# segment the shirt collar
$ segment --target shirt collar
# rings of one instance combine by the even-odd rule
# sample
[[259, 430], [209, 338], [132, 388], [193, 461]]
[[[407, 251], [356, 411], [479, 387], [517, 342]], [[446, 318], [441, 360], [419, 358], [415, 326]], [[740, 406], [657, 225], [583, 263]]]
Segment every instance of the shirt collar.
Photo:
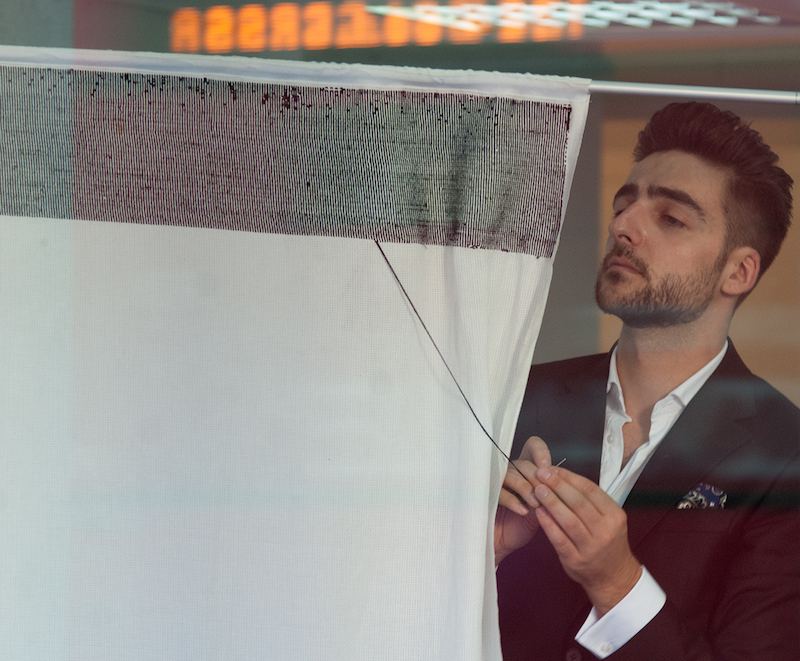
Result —
[[[663, 400], [673, 397], [685, 408], [722, 361], [729, 346], [727, 339], [722, 349], [712, 360], [669, 393]], [[622, 412], [625, 411], [623, 391], [619, 380], [616, 362], [617, 348], [615, 345], [611, 356], [607, 386], [607, 394], [610, 398], [613, 406], [619, 406]]]
[[612, 352], [610, 363], [608, 380], [607, 385], [607, 404], [614, 411], [618, 413], [625, 414], [624, 398], [622, 393], [622, 389], [619, 380], [616, 362], [617, 346], [615, 345]]

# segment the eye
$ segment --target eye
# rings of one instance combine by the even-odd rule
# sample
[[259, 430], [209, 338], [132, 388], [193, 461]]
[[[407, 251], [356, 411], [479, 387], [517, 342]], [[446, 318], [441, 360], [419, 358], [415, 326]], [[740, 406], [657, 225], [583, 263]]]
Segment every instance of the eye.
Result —
[[686, 226], [683, 222], [672, 216], [668, 215], [664, 215], [662, 218], [663, 222], [670, 227], [675, 228], [681, 228]]

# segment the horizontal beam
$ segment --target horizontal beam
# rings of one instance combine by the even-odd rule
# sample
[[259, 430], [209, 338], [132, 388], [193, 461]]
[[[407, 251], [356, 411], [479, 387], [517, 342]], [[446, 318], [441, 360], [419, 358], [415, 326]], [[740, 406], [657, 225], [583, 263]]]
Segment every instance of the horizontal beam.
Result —
[[750, 101], [780, 103], [800, 105], [800, 92], [709, 87], [604, 81], [592, 81], [589, 86], [590, 93], [595, 94], [600, 93], [657, 96], [667, 96], [713, 100]]

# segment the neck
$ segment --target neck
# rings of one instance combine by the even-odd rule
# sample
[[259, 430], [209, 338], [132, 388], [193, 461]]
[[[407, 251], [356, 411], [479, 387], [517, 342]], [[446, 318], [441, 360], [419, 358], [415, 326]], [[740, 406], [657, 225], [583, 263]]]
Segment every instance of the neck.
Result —
[[650, 411], [657, 402], [699, 370], [717, 355], [724, 345], [727, 337], [728, 325], [719, 325], [715, 328], [699, 328], [695, 323], [667, 328], [647, 329], [630, 328], [624, 324], [617, 348], [617, 368], [629, 415]]

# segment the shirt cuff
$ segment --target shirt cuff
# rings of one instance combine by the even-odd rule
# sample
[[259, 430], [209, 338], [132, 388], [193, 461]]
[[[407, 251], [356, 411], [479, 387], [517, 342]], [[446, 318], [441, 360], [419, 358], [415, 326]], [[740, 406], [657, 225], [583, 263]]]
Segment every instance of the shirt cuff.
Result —
[[600, 619], [593, 607], [574, 640], [600, 658], [604, 659], [619, 649], [647, 625], [658, 613], [666, 602], [666, 594], [643, 565], [642, 575], [636, 584], [625, 597]]

